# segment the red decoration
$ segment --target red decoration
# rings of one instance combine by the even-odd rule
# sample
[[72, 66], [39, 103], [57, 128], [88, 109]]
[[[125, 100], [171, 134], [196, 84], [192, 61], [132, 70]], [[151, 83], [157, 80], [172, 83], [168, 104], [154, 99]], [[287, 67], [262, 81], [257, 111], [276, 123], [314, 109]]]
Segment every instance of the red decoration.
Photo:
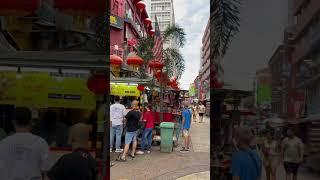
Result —
[[40, 0], [0, 0], [0, 16], [14, 16], [18, 15], [23, 16], [34, 13], [40, 6]]
[[140, 0], [139, 3], [138, 1], [136, 5], [137, 7], [141, 12], [145, 9], [146, 5], [144, 1]]
[[149, 67], [153, 69], [156, 69], [161, 70], [164, 66], [165, 65], [161, 62], [156, 60], [151, 60], [149, 63]]
[[128, 41], [128, 45], [131, 46], [135, 46], [137, 43], [138, 42], [134, 39], [129, 39]]
[[152, 37], [155, 33], [155, 30], [153, 29], [150, 30], [150, 34]]
[[122, 58], [116, 55], [110, 55], [110, 64], [113, 65], [121, 65], [123, 61]]
[[144, 91], [145, 87], [142, 85], [138, 85], [137, 88], [139, 91]]
[[92, 92], [96, 94], [103, 94], [108, 92], [110, 87], [109, 82], [107, 80], [106, 76], [103, 74], [96, 74], [92, 76], [87, 80], [87, 88]]
[[150, 18], [146, 18], [145, 20], [144, 18], [144, 22], [147, 26], [151, 25], [152, 21]]
[[103, 15], [106, 11], [106, 2], [108, 1], [102, 0], [54, 0], [54, 8], [56, 8], [69, 14], [75, 15], [75, 14], [79, 15], [96, 16]]
[[141, 66], [144, 62], [142, 58], [136, 55], [131, 55], [133, 56], [129, 56], [127, 59], [127, 64], [130, 65], [137, 65]]

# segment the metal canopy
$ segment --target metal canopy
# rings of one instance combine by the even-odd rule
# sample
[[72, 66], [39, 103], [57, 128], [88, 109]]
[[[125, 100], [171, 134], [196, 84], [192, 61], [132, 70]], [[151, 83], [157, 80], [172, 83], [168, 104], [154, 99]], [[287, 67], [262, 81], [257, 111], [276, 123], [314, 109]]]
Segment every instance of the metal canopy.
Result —
[[3, 66], [33, 67], [44, 68], [50, 67], [51, 68], [59, 68], [80, 69], [102, 71], [107, 71], [107, 55], [96, 54], [89, 52], [77, 52], [73, 51], [61, 52], [29, 51], [19, 51], [13, 52], [0, 50], [0, 65]]

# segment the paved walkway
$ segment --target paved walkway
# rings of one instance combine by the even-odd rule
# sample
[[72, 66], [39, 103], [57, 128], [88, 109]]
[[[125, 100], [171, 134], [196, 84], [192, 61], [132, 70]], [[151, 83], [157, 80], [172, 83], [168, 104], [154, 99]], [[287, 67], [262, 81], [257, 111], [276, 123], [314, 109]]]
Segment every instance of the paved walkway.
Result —
[[[116, 162], [115, 166], [111, 167], [111, 180], [118, 180], [122, 179], [133, 180], [175, 180], [184, 176], [191, 177], [204, 178], [209, 180], [209, 173], [203, 173], [205, 172], [209, 172], [210, 166], [210, 152], [209, 154], [210, 147], [209, 142], [210, 144], [210, 128], [209, 119], [206, 117], [203, 123], [193, 123], [191, 130], [191, 138], [192, 144], [191, 151], [187, 153], [180, 153], [179, 151], [181, 147], [177, 146], [172, 153], [160, 153], [160, 146], [154, 146], [152, 150], [151, 154], [142, 155], [138, 155], [134, 160], [128, 158], [127, 162]], [[111, 155], [111, 160], [115, 160], [117, 158], [117, 154], [113, 153]]]

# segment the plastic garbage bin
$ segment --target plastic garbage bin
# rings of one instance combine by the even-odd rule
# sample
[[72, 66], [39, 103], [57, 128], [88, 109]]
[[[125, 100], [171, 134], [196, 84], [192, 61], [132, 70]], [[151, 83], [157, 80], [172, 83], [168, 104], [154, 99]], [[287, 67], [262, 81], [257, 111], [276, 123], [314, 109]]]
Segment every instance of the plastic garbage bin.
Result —
[[162, 122], [160, 125], [161, 140], [160, 149], [161, 152], [168, 152], [168, 153], [172, 152], [173, 148], [173, 140], [174, 128], [175, 124], [171, 122]]

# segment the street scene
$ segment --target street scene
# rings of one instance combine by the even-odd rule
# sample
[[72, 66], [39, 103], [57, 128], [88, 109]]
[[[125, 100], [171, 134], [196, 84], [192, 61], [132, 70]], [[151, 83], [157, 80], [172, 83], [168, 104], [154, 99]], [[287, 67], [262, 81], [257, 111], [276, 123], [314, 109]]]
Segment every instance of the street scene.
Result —
[[[210, 104], [209, 93], [209, 67], [210, 63], [209, 48], [209, 0], [195, 1], [167, 0], [159, 1], [151, 0], [141, 1], [127, 0], [120, 4], [116, 1], [111, 1], [110, 38], [111, 85], [110, 128], [110, 176], [111, 180], [126, 179], [130, 180], [153, 179], [210, 179], [210, 125], [209, 108]], [[199, 81], [206, 87], [197, 92], [190, 88], [191, 79], [196, 76], [200, 69], [201, 64], [206, 64], [206, 69], [202, 72], [206, 74]], [[135, 88], [122, 92], [130, 85], [138, 85], [138, 92], [134, 93]], [[190, 15], [195, 9], [199, 10], [197, 14]], [[195, 97], [195, 93], [201, 93], [201, 98]]]
[[[211, 157], [211, 179], [238, 179], [295, 180], [299, 179], [303, 180], [320, 179], [320, 142], [319, 95], [318, 60], [319, 38], [319, 13], [314, 13], [320, 9], [320, 2], [316, 0], [279, 1], [275, 0], [265, 1], [229, 1], [227, 6], [224, 0], [211, 1], [211, 19], [210, 23], [211, 39], [210, 43], [211, 47], [211, 95], [211, 150], [215, 155]], [[202, 87], [198, 80], [202, 77], [201, 72], [191, 85], [195, 92], [199, 91]]]

